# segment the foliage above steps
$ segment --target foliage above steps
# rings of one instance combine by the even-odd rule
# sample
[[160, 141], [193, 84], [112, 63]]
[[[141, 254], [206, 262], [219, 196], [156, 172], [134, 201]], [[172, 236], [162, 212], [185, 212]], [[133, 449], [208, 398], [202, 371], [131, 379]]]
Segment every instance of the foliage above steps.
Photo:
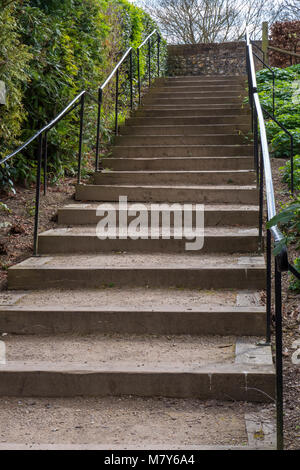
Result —
[[[300, 113], [299, 109], [300, 97], [299, 93], [300, 73], [300, 63], [285, 69], [273, 68], [275, 75], [275, 118], [294, 136], [295, 148], [296, 153], [300, 153]], [[267, 119], [266, 126], [269, 140], [273, 156], [278, 157], [290, 157], [290, 139], [278, 125], [270, 119]], [[269, 70], [265, 69], [257, 72], [257, 80], [259, 93], [262, 106], [270, 113], [273, 114], [273, 103], [272, 99], [273, 89], [273, 78], [272, 74]]]
[[[85, 89], [96, 95], [98, 86], [110, 72], [124, 50], [130, 46], [136, 47], [156, 26], [150, 16], [139, 8], [124, 0], [20, 0], [5, 7], [5, 0], [1, 0], [0, 19], [2, 26], [0, 33], [0, 79], [5, 80], [8, 90], [8, 106], [0, 111], [0, 157], [4, 156], [14, 149], [18, 143], [27, 139], [37, 130], [52, 119], [79, 91]], [[49, 170], [58, 177], [72, 173], [76, 161], [77, 139], [72, 137], [78, 135], [77, 116], [75, 112], [60, 123], [49, 135]], [[32, 145], [30, 152], [16, 158], [10, 169], [12, 179], [30, 182], [34, 179], [35, 149]], [[92, 148], [95, 143], [94, 127], [96, 112], [96, 107], [91, 100], [86, 106], [87, 124], [85, 131], [86, 145]], [[103, 133], [106, 134], [112, 120], [110, 105], [113, 90], [109, 90], [105, 99], [104, 112]], [[0, 184], [4, 184], [3, 178], [8, 176], [8, 167], [0, 172]], [[125, 84], [121, 82], [123, 92]], [[142, 69], [146, 65], [142, 61]]]

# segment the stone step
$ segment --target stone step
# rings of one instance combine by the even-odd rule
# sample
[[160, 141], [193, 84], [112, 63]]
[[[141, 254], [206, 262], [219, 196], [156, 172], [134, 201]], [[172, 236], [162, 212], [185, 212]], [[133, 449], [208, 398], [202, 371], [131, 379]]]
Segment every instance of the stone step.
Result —
[[108, 185], [89, 185], [81, 184], [76, 186], [75, 200], [80, 201], [118, 202], [120, 196], [127, 196], [129, 202], [169, 202], [171, 203], [180, 202], [204, 204], [215, 203], [246, 204], [252, 204], [256, 205], [258, 202], [258, 191], [256, 186], [236, 186], [232, 185], [222, 186], [206, 186], [202, 185], [176, 186], [157, 186], [117, 185], [112, 186]]
[[223, 170], [221, 171], [133, 171], [125, 171], [117, 172], [107, 171], [97, 172], [93, 178], [93, 182], [98, 185], [104, 184], [109, 185], [135, 184], [136, 185], [155, 185], [162, 184], [166, 186], [173, 184], [186, 186], [190, 185], [207, 184], [222, 185], [226, 184], [243, 185], [254, 185], [256, 180], [256, 173], [252, 170]]
[[194, 157], [177, 157], [173, 158], [169, 157], [157, 158], [113, 158], [111, 157], [102, 159], [102, 167], [105, 169], [117, 171], [206, 171], [208, 168], [212, 171], [229, 170], [249, 170], [253, 169], [253, 157], [242, 156], [237, 156], [233, 157]]
[[115, 137], [115, 144], [117, 146], [151, 146], [163, 146], [168, 145], [175, 146], [188, 146], [186, 147], [197, 145], [243, 145], [245, 142], [245, 136], [235, 134], [231, 135], [223, 134], [218, 135], [214, 134], [208, 135], [189, 135], [185, 136], [179, 135], [122, 135]]
[[240, 84], [226, 84], [218, 82], [214, 84], [209, 84], [209, 82], [203, 83], [199, 83], [177, 84], [170, 84], [166, 83], [156, 87], [150, 94], [155, 93], [165, 93], [163, 92], [172, 93], [172, 92], [179, 93], [190, 93], [194, 92], [203, 93], [207, 92], [211, 94], [211, 97], [216, 91], [218, 94], [227, 93], [238, 93], [245, 94], [245, 87]]
[[6, 364], [0, 366], [0, 395], [6, 397], [55, 397], [96, 396], [100, 397], [125, 396], [191, 398], [225, 400], [263, 402], [270, 402], [274, 399], [275, 389], [275, 377], [270, 348], [257, 348], [254, 341], [245, 343], [249, 351], [255, 351], [259, 361], [252, 360], [245, 356], [239, 357], [238, 350], [239, 340], [234, 337], [186, 337], [99, 335], [94, 334], [86, 337], [77, 335], [51, 336], [5, 336]]
[[240, 126], [248, 126], [249, 130], [251, 127], [251, 119], [250, 115], [235, 115], [215, 116], [211, 116], [197, 116], [189, 117], [191, 116], [149, 117], [131, 117], [126, 120], [126, 126], [149, 127], [150, 126], [159, 127], [164, 126], [181, 128], [184, 126], [192, 127], [197, 126], [198, 129], [203, 129], [207, 126], [212, 126], [212, 128], [219, 126], [225, 129], [231, 126], [235, 129], [240, 129]]
[[[273, 435], [274, 423], [273, 405], [220, 401], [216, 407], [213, 401], [201, 401], [197, 399], [153, 398], [138, 397], [50, 398], [21, 399], [5, 397], [0, 399], [2, 429], [0, 450], [10, 451], [23, 450], [94, 451], [103, 450], [112, 465], [128, 466], [135, 467], [144, 457], [135, 454], [136, 449], [144, 452], [148, 450], [154, 461], [160, 464], [164, 458], [158, 456], [159, 452], [151, 454], [154, 450], [161, 451], [163, 455], [173, 450], [172, 454], [177, 455], [180, 450], [185, 452], [185, 457], [176, 457], [174, 462], [180, 462], [182, 458], [188, 460], [198, 451], [259, 450], [276, 450], [276, 443], [269, 438]], [[265, 440], [252, 438], [249, 436], [262, 436], [265, 432]], [[247, 428], [247, 423], [251, 423], [251, 434]]]
[[103, 289], [99, 288], [94, 290], [46, 290], [41, 297], [40, 291], [34, 291], [24, 294], [14, 293], [1, 300], [0, 313], [0, 331], [10, 334], [25, 335], [33, 335], [37, 334], [52, 335], [71, 333], [78, 334], [122, 334], [185, 335], [197, 336], [206, 335], [221, 335], [264, 336], [266, 331], [266, 308], [261, 304], [259, 292], [237, 291], [207, 291], [184, 289], [169, 289], [117, 288]]
[[[251, 206], [231, 205], [228, 204], [224, 205], [205, 205], [204, 220], [205, 227], [214, 226], [231, 226], [240, 225], [253, 227], [257, 227], [259, 210], [258, 206]], [[58, 213], [58, 223], [62, 225], [95, 225], [101, 220], [102, 216], [97, 215], [97, 209], [100, 205], [96, 203], [82, 204], [77, 203], [59, 208]], [[122, 208], [118, 203], [109, 203], [106, 209], [115, 208], [117, 219], [116, 219], [119, 224], [119, 213], [123, 214], [122, 217], [128, 216], [128, 220], [132, 220], [126, 209]], [[145, 204], [147, 211], [149, 224], [151, 219], [151, 211], [156, 217], [158, 211], [160, 214], [160, 221], [162, 209], [155, 209], [149, 204]], [[174, 216], [178, 211], [174, 210], [171, 214], [170, 222], [172, 227], [174, 224]], [[196, 212], [195, 205], [193, 205], [193, 223], [195, 223], [196, 217]]]
[[143, 99], [143, 105], [157, 106], [155, 105], [164, 106], [177, 105], [182, 106], [191, 105], [195, 107], [199, 106], [208, 105], [223, 105], [227, 104], [234, 107], [234, 106], [238, 107], [241, 103], [241, 97], [237, 95], [221, 96], [213, 96], [191, 97], [176, 97], [164, 98], [159, 96], [157, 97], [150, 95]]
[[143, 106], [137, 110], [134, 114], [135, 117], [151, 117], [160, 118], [167, 117], [171, 118], [176, 117], [204, 117], [208, 116], [212, 117], [221, 118], [228, 116], [236, 116], [240, 115], [242, 118], [246, 116], [249, 118], [249, 114], [250, 112], [248, 107], [241, 108], [240, 106], [224, 105], [212, 106], [212, 105], [208, 107], [207, 105], [200, 107], [201, 106], [193, 106], [188, 107], [184, 106], [172, 106], [174, 107], [166, 106]]
[[151, 126], [149, 122], [144, 125], [127, 125], [120, 128], [120, 135], [156, 135], [154, 136], [162, 135], [169, 136], [173, 135], [176, 136], [217, 135], [222, 135], [226, 134], [235, 135], [239, 133], [243, 133], [245, 134], [250, 132], [250, 128], [249, 124], [233, 124], [201, 125], [158, 125], [154, 122]]
[[231, 85], [242, 84], [246, 83], [245, 77], [239, 76], [215, 75], [210, 75], [196, 76], [192, 75], [190, 76], [180, 76], [168, 77], [163, 80], [163, 83], [168, 84], [176, 85], [180, 83], [185, 84], [193, 82], [193, 83], [198, 82], [202, 84], [206, 83], [211, 85], [214, 84], [227, 84]]
[[150, 226], [142, 228], [137, 233], [137, 229], [120, 230], [120, 236], [118, 228], [105, 231], [106, 240], [98, 239], [98, 233], [95, 226], [64, 228], [53, 229], [39, 235], [38, 242], [38, 253], [42, 255], [51, 254], [102, 253], [120, 252], [161, 253], [185, 253], [188, 241], [195, 240], [196, 236], [204, 240], [197, 252], [206, 253], [224, 253], [228, 254], [258, 252], [259, 242], [258, 228], [205, 228], [204, 234], [201, 227], [195, 226], [194, 230], [182, 228], [182, 221], [179, 228], [154, 228]]
[[8, 269], [8, 286], [10, 290], [25, 290], [57, 288], [73, 289], [84, 288], [98, 288], [102, 286], [131, 287], [168, 287], [210, 289], [244, 289], [257, 290], [264, 289], [266, 276], [265, 262], [263, 257], [207, 255], [192, 252], [183, 254], [168, 254], [164, 253], [150, 254], [131, 254], [125, 253], [82, 255], [50, 256], [34, 257]]
[[214, 157], [216, 158], [226, 156], [253, 156], [253, 145], [216, 145], [210, 144], [212, 145], [158, 145], [146, 146], [142, 145], [130, 146], [113, 146], [111, 152], [112, 156], [117, 157], [141, 158], [156, 157], [182, 157], [180, 158], [189, 157]]

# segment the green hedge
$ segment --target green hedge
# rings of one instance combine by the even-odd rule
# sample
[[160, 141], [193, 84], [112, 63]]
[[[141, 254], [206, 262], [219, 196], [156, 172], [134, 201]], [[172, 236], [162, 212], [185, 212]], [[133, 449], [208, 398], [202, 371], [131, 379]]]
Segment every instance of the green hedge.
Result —
[[[122, 54], [130, 46], [135, 47], [157, 26], [147, 13], [125, 0], [20, 0], [2, 9], [0, 16], [3, 28], [0, 32], [0, 67], [4, 58], [9, 54], [9, 65], [2, 66], [0, 79], [4, 79], [7, 84], [9, 100], [7, 109], [1, 111], [0, 144], [0, 159], [15, 148], [18, 143], [24, 141], [51, 119], [84, 88], [96, 97], [99, 84], [105, 79]], [[49, 133], [49, 172], [56, 178], [75, 173], [78, 143], [78, 109], [65, 118]], [[27, 151], [15, 158], [8, 167], [0, 169], [0, 184], [4, 185], [8, 178], [8, 169], [14, 181], [23, 181], [30, 183], [35, 179], [36, 153], [36, 146], [32, 144]], [[97, 109], [95, 103], [87, 98], [85, 126], [85, 155], [89, 157], [95, 146], [95, 134]], [[113, 119], [113, 85], [105, 93], [102, 127], [102, 135], [108, 140], [111, 135], [110, 129]], [[124, 64], [121, 80], [121, 117], [125, 117], [122, 105], [126, 106], [128, 65]], [[142, 72], [146, 73], [146, 61], [142, 59]], [[136, 72], [136, 60], [134, 66]]]
[[[0, 158], [18, 146], [22, 132], [22, 128], [27, 116], [23, 101], [24, 94], [29, 78], [27, 66], [30, 59], [29, 48], [22, 44], [15, 16], [16, 9], [14, 5], [6, 6], [5, 0], [0, 0], [0, 80], [5, 82], [7, 90], [7, 101], [6, 106], [0, 106]], [[11, 186], [11, 179], [15, 176], [15, 172], [8, 163], [0, 171], [0, 187]]]

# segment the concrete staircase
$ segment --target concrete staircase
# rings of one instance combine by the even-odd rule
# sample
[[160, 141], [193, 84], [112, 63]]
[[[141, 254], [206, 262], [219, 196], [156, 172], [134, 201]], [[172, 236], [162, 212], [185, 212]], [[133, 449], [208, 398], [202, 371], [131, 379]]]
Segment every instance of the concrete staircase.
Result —
[[[121, 396], [142, 397], [172, 397], [177, 399], [226, 400], [272, 403], [275, 393], [275, 378], [270, 347], [256, 346], [265, 333], [266, 311], [260, 299], [260, 291], [264, 290], [266, 277], [264, 257], [258, 254], [258, 195], [253, 167], [253, 151], [250, 137], [250, 118], [248, 108], [242, 106], [244, 83], [240, 77], [178, 77], [159, 80], [144, 100], [143, 105], [121, 128], [110, 156], [102, 161], [103, 169], [95, 174], [90, 184], [81, 184], [76, 187], [75, 204], [59, 209], [58, 218], [59, 228], [39, 235], [39, 257], [29, 259], [9, 270], [10, 299], [0, 307], [0, 332], [6, 332], [7, 363], [0, 366], [0, 395], [15, 397], [106, 397]], [[205, 241], [202, 251], [186, 252], [185, 240], [178, 237], [178, 228], [175, 224], [177, 207], [171, 217], [171, 231], [169, 240], [160, 219], [156, 239], [146, 239], [145, 227], [141, 226], [141, 239], [128, 238], [100, 240], [96, 234], [96, 226], [106, 214], [96, 212], [100, 202], [105, 209], [118, 208], [117, 223], [123, 218], [124, 207], [119, 205], [119, 196], [127, 196], [128, 202], [143, 203], [141, 218], [148, 223], [150, 203], [188, 203], [194, 220], [196, 216], [196, 204], [205, 204]], [[129, 213], [129, 222], [135, 217]]]

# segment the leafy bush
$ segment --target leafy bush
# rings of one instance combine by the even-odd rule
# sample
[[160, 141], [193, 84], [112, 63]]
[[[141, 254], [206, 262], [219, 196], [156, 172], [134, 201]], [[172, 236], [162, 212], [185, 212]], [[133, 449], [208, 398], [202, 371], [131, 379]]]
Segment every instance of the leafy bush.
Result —
[[[275, 225], [279, 224], [285, 236], [284, 240], [277, 246], [275, 250], [275, 254], [279, 254], [284, 245], [293, 245], [298, 252], [300, 249], [300, 236], [299, 238], [300, 230], [300, 196], [299, 196], [290, 204], [289, 204], [267, 224], [267, 227], [270, 228]], [[300, 281], [293, 276], [289, 287], [293, 290], [300, 290]], [[300, 272], [300, 258], [297, 258], [295, 264], [296, 269]]]
[[[271, 139], [272, 150], [273, 156], [281, 158], [284, 157], [290, 157], [291, 153], [291, 137], [287, 133], [281, 130]], [[295, 129], [288, 129], [289, 133], [293, 136], [294, 152], [300, 150], [300, 127]]]
[[[0, 79], [6, 84], [7, 94], [7, 101], [5, 106], [0, 106], [0, 159], [13, 150], [20, 142], [20, 138], [22, 126], [26, 118], [26, 113], [22, 101], [24, 89], [29, 79], [27, 66], [31, 57], [27, 47], [21, 43], [20, 36], [15, 16], [16, 6], [12, 2], [8, 5], [6, 1], [0, 0], [0, 21], [1, 25], [0, 32]], [[13, 183], [14, 171], [10, 162], [0, 166], [0, 186], [8, 190], [13, 189]]]
[[[290, 284], [290, 289], [293, 291], [300, 292], [300, 280], [294, 276], [292, 276]], [[300, 272], [300, 257], [295, 260], [294, 265], [297, 271]]]
[[[296, 155], [294, 158], [294, 187], [296, 190], [300, 190], [300, 155]], [[287, 183], [290, 189], [291, 187], [291, 162], [289, 159], [285, 165], [285, 166], [280, 168], [283, 172], [283, 181]]]
[[291, 243], [296, 245], [296, 249], [300, 249], [300, 240], [299, 236], [300, 230], [300, 196], [299, 196], [290, 204], [289, 204], [278, 214], [268, 223], [268, 228], [280, 224], [284, 231], [286, 235], [285, 243]]
[[[273, 68], [275, 75], [275, 118], [294, 136], [294, 153], [300, 153], [300, 112], [298, 102], [297, 92], [300, 88], [300, 63], [285, 69]], [[270, 145], [271, 152], [274, 157], [290, 158], [290, 148], [291, 138], [271, 119], [267, 118], [266, 123], [267, 134]], [[273, 82], [272, 73], [267, 69], [257, 72], [257, 80], [259, 93], [262, 106], [271, 114], [273, 114]]]

